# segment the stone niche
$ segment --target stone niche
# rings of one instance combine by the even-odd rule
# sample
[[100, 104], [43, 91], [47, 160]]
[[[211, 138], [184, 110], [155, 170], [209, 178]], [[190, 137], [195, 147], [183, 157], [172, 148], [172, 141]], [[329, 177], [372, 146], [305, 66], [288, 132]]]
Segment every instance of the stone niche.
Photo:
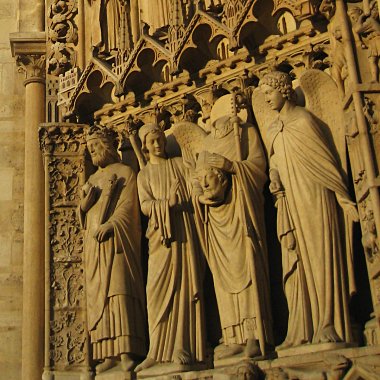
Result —
[[45, 307], [45, 350], [44, 379], [375, 379], [380, 373], [379, 321], [380, 316], [379, 213], [378, 129], [379, 81], [379, 15], [377, 2], [252, 0], [188, 1], [54, 1], [47, 2], [47, 67], [48, 111], [46, 123], [40, 126], [40, 145], [44, 160], [46, 198]]

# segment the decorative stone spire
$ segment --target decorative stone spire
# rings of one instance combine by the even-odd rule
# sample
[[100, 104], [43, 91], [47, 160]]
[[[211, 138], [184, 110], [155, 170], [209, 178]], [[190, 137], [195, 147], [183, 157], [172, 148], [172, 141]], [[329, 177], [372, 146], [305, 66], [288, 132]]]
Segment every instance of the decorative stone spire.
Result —
[[177, 49], [179, 42], [183, 36], [185, 31], [186, 14], [184, 9], [184, 5], [182, 0], [173, 0], [170, 7], [169, 27], [168, 32], [168, 47], [173, 53]]
[[224, 21], [228, 28], [232, 29], [236, 26], [237, 22], [246, 2], [246, 0], [227, 0], [224, 10], [224, 18], [223, 16]]

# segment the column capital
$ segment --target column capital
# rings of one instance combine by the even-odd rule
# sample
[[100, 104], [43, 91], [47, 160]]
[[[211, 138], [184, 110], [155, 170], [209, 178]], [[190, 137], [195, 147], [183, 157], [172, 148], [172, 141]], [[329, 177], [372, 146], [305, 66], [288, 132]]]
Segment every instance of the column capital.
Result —
[[45, 32], [33, 32], [31, 33], [14, 33], [10, 34], [10, 39], [12, 56], [16, 58], [16, 62], [19, 72], [24, 73], [25, 77], [24, 85], [34, 82], [45, 83], [46, 63], [46, 36]]
[[29, 54], [31, 55], [16, 55], [16, 63], [18, 67], [18, 72], [24, 73], [25, 77], [24, 85], [34, 82], [45, 83], [45, 61], [46, 63], [45, 55]]

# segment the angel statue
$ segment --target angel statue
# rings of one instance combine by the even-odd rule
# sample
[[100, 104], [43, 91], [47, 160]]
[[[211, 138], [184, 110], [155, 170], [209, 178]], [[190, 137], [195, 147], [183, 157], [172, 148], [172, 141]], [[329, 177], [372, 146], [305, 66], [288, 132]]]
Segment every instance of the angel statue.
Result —
[[140, 243], [141, 233], [136, 176], [131, 168], [121, 163], [115, 145], [115, 133], [109, 129], [93, 126], [87, 136], [87, 147], [93, 163], [99, 169], [91, 175], [82, 190], [82, 197], [78, 213], [79, 220], [84, 232], [84, 252], [87, 318], [87, 327], [92, 348], [93, 359], [100, 362], [96, 367], [96, 373], [100, 373], [118, 365], [120, 359], [122, 370], [131, 371], [135, 365], [135, 361], [146, 356], [146, 320], [144, 288], [140, 254]]
[[[352, 222], [359, 220], [355, 203], [351, 201], [347, 188], [344, 171], [345, 143], [344, 128], [337, 87], [329, 75], [317, 70], [307, 70], [300, 79], [301, 86], [305, 94], [308, 108], [314, 111], [314, 115], [307, 109], [297, 106], [291, 78], [288, 74], [276, 71], [265, 75], [253, 95], [253, 106], [257, 122], [262, 130], [270, 160], [270, 191], [275, 195], [278, 212], [277, 218], [278, 236], [282, 246], [283, 264], [283, 282], [289, 310], [288, 330], [286, 338], [278, 350], [307, 343], [352, 342], [348, 304], [350, 295], [355, 291], [351, 245]], [[327, 126], [335, 128], [327, 131]], [[332, 143], [331, 134], [336, 143]]]
[[265, 238], [263, 199], [262, 191], [267, 179], [265, 172], [266, 160], [258, 133], [252, 125], [243, 122], [237, 114], [235, 94], [228, 94], [217, 100], [211, 111], [211, 133], [208, 134], [195, 124], [184, 122], [176, 124], [173, 128], [173, 133], [180, 146], [187, 166], [192, 167], [195, 172], [193, 183], [194, 204], [197, 226], [203, 248], [213, 277], [222, 330], [222, 343], [215, 348], [214, 356], [216, 360], [232, 356], [259, 357], [266, 354], [272, 342], [268, 265]]
[[168, 158], [165, 151], [166, 139], [163, 131], [157, 124], [146, 124], [140, 128], [139, 133], [143, 151], [147, 159], [147, 163], [138, 174], [138, 191], [142, 212], [150, 218], [146, 236], [149, 240], [149, 251], [147, 289], [146, 288], [150, 346], [147, 358], [134, 371], [139, 372], [160, 363], [166, 363], [170, 367], [180, 371], [187, 370], [205, 360], [205, 328], [203, 314], [202, 275], [203, 271], [202, 258], [193, 217], [191, 201], [184, 177], [186, 171], [181, 158]]

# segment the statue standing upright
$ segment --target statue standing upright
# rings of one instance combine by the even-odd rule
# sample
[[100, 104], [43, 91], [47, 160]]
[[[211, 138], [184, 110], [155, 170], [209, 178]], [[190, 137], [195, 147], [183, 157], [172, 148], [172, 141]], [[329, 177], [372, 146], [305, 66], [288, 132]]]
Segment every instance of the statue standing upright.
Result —
[[155, 124], [146, 124], [138, 131], [142, 146], [142, 150], [146, 155], [148, 162], [138, 174], [138, 189], [142, 213], [149, 217], [149, 225], [145, 236], [149, 239], [149, 252], [147, 290], [147, 303], [150, 345], [147, 359], [136, 368], [136, 372], [146, 369], [160, 363], [167, 363], [177, 365], [181, 371], [181, 365], [191, 365], [205, 360], [205, 330], [203, 316], [202, 275], [202, 258], [193, 218], [191, 201], [185, 180], [185, 169], [181, 158], [168, 158], [165, 151], [166, 140], [163, 131]]
[[[243, 122], [234, 114], [233, 104], [234, 94], [221, 97], [215, 104], [211, 113], [211, 132], [202, 139], [196, 164], [197, 179], [193, 184], [196, 212], [199, 232], [209, 266], [213, 276], [222, 330], [223, 343], [215, 349], [215, 360], [231, 356], [242, 354], [248, 357], [258, 357], [267, 353], [268, 345], [272, 344], [272, 327], [270, 305], [269, 278], [264, 221], [264, 201], [262, 191], [267, 179], [265, 172], [266, 161], [258, 133], [252, 125]], [[191, 123], [179, 123], [174, 133], [181, 146], [185, 160], [191, 161], [184, 142], [194, 140], [190, 138], [181, 139], [181, 136], [188, 127], [193, 136], [200, 135], [193, 130], [198, 126], [191, 127]]]
[[90, 41], [95, 53], [99, 55], [108, 55], [118, 50], [130, 49], [133, 43], [137, 41], [139, 34], [138, 26], [139, 22], [138, 7], [138, 0], [88, 0], [89, 8], [89, 12], [86, 19], [90, 26], [90, 32], [91, 36]]
[[[357, 210], [349, 195], [339, 159], [333, 154], [334, 148], [314, 116], [305, 108], [297, 106], [290, 76], [281, 72], [272, 72], [263, 77], [259, 85], [271, 110], [265, 113], [276, 111], [278, 115], [265, 132], [270, 164], [270, 191], [277, 196], [278, 216], [278, 234], [281, 241], [283, 256], [284, 286], [289, 308], [289, 320], [287, 336], [280, 349], [307, 343], [351, 342], [352, 338], [348, 306], [350, 293], [354, 291], [352, 264], [349, 237], [349, 228], [345, 233], [344, 226], [348, 226], [358, 219]], [[310, 85], [312, 92], [317, 92], [316, 82], [325, 80], [326, 74], [314, 70], [308, 75], [315, 75]], [[330, 112], [334, 112], [334, 99], [330, 99]], [[345, 215], [346, 225], [340, 215], [341, 209]], [[338, 129], [344, 127], [337, 124], [333, 128]], [[328, 91], [322, 96], [329, 96]]]
[[157, 0], [153, 1], [149, 0], [140, 0], [140, 4], [141, 14], [142, 21], [149, 25], [151, 29], [150, 31], [152, 35], [156, 30], [166, 26], [169, 24], [170, 4], [170, 0]]
[[96, 366], [96, 372], [99, 373], [115, 366], [120, 358], [123, 370], [132, 370], [135, 359], [146, 355], [146, 338], [145, 333], [146, 321], [144, 288], [140, 258], [140, 245], [141, 233], [139, 207], [135, 174], [132, 169], [120, 162], [115, 145], [115, 137], [111, 131], [94, 126], [87, 137], [87, 147], [93, 163], [99, 169], [88, 180], [83, 188], [78, 217], [85, 232], [84, 241], [85, 281], [87, 312], [87, 326], [92, 346], [93, 360], [102, 362]]

